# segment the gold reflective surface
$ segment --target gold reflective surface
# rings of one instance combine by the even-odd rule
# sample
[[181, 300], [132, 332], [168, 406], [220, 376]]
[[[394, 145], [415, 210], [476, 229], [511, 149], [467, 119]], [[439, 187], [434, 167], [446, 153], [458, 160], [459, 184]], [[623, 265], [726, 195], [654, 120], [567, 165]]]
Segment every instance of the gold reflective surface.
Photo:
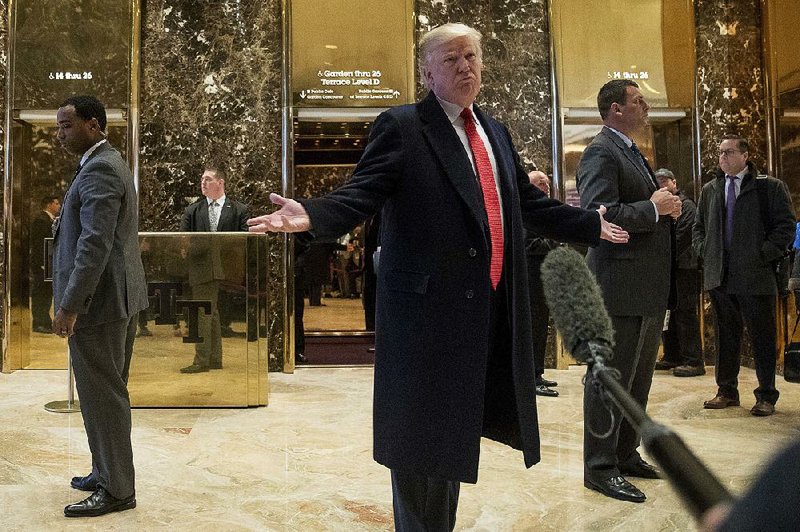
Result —
[[18, 109], [57, 107], [66, 97], [76, 94], [96, 94], [107, 107], [128, 107], [130, 88], [130, 58], [134, 3], [130, 0], [16, 0], [12, 3], [11, 32], [13, 47], [12, 107]]
[[[129, 382], [132, 406], [251, 406], [267, 404], [267, 326], [266, 322], [267, 240], [266, 236], [241, 233], [141, 233], [140, 240], [151, 307], [140, 317]], [[181, 372], [194, 364], [203, 370], [195, 373]]]
[[598, 0], [591, 2], [580, 0], [551, 0], [551, 24], [561, 107], [596, 108], [597, 90], [607, 81], [614, 78], [631, 79], [639, 84], [651, 107], [688, 108], [692, 106], [694, 91], [694, 20], [692, 0]]
[[335, 0], [291, 0], [292, 50], [292, 83], [293, 105], [305, 107], [385, 107], [414, 102], [413, 13], [413, 1]]

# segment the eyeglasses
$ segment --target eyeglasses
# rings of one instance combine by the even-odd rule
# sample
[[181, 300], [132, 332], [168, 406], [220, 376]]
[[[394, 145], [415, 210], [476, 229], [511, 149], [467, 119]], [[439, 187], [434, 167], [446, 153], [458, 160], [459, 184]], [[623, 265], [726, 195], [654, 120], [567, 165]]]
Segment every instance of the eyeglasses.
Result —
[[719, 156], [722, 157], [728, 157], [735, 153], [743, 153], [742, 151], [733, 149], [729, 149], [725, 150], [720, 150], [719, 152]]

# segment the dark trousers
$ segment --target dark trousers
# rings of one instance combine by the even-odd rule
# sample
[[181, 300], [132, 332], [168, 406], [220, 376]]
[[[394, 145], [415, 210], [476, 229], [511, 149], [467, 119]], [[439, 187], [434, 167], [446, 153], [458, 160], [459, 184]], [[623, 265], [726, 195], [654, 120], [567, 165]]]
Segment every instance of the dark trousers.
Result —
[[32, 324], [32, 328], [44, 328], [48, 330], [52, 328], [52, 318], [50, 312], [53, 294], [51, 283], [43, 281], [41, 272], [38, 274], [34, 273], [31, 277], [31, 302]]
[[206, 314], [201, 310], [198, 318], [199, 334], [204, 340], [199, 343], [195, 344], [195, 357], [193, 363], [199, 366], [209, 368], [222, 368], [222, 352], [221, 329], [219, 310], [219, 284], [216, 280], [205, 283], [200, 283], [191, 286], [192, 298], [196, 300], [210, 301], [211, 305], [211, 314]]
[[130, 435], [131, 431], [131, 414], [127, 383], [137, 322], [136, 315], [128, 318], [79, 329], [68, 340], [83, 420], [92, 457], [92, 472], [100, 485], [116, 498], [127, 498], [135, 493], [135, 476]]
[[742, 331], [746, 324], [752, 340], [756, 371], [759, 385], [754, 394], [757, 400], [762, 400], [775, 404], [779, 395], [775, 385], [777, 347], [776, 342], [776, 324], [774, 295], [743, 295], [727, 293], [723, 286], [709, 291], [712, 306], [716, 320], [716, 333], [717, 359], [715, 374], [719, 393], [730, 398], [739, 398], [738, 385]]
[[[458, 481], [432, 478], [420, 473], [406, 472], [392, 469], [392, 478], [394, 521], [396, 531], [407, 532], [423, 531], [427, 532], [450, 531], [454, 530], [460, 486]], [[496, 432], [493, 422], [504, 426], [518, 422], [516, 402], [513, 389], [507, 390], [492, 384], [498, 382], [512, 382], [511, 351], [510, 332], [505, 284], [502, 278], [496, 292], [492, 294], [490, 316], [489, 347], [484, 404], [484, 412], [493, 412], [491, 419], [484, 418], [484, 435], [490, 435]], [[506, 436], [504, 440], [520, 448], [519, 434], [510, 437]]]
[[[637, 450], [641, 438], [609, 397], [601, 398], [596, 392], [596, 381], [591, 372], [587, 371], [584, 393], [584, 455], [585, 477], [595, 481], [601, 481], [620, 474], [618, 465], [635, 463], [641, 458]], [[642, 408], [646, 409], [660, 338], [664, 315], [660, 314], [656, 316], [611, 316], [615, 335], [614, 357], [606, 361], [606, 365], [618, 371], [620, 375], [619, 382]]]
[[456, 515], [460, 486], [459, 482], [433, 478], [417, 474], [391, 470], [395, 530], [399, 532], [412, 532], [423, 531], [427, 532], [446, 531], [452, 531], [455, 526]]
[[698, 271], [693, 269], [676, 269], [677, 302], [676, 308], [670, 311], [668, 329], [663, 334], [664, 355], [663, 360], [679, 365], [699, 366], [704, 364], [700, 335], [700, 330], [698, 305], [700, 289]]
[[294, 325], [295, 337], [295, 356], [304, 354], [305, 350], [304, 317], [304, 310], [305, 304], [303, 287], [296, 281], [294, 292], [294, 313], [295, 321]]
[[535, 372], [537, 379], [544, 374], [544, 364], [548, 333], [550, 313], [549, 308], [546, 303], [541, 278], [541, 265], [545, 256], [534, 256], [528, 255], [529, 290], [531, 317], [531, 326]]

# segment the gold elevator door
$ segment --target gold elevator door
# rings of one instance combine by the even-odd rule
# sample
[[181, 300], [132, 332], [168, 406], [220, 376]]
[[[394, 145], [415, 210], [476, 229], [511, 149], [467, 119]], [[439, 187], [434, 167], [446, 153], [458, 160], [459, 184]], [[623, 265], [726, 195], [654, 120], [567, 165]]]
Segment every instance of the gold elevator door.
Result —
[[[47, 218], [42, 203], [56, 197], [60, 203], [78, 165], [78, 159], [63, 150], [56, 139], [56, 110], [26, 110], [13, 110], [10, 134], [9, 161], [10, 179], [5, 192], [10, 194], [8, 216], [7, 295], [5, 302], [9, 316], [5, 357], [3, 368], [5, 372], [21, 369], [66, 369], [66, 341], [47, 331], [52, 315], [52, 286], [46, 275], [45, 238], [50, 236], [44, 228]], [[107, 130], [109, 140], [117, 148], [127, 146], [127, 124], [122, 110], [108, 109], [107, 113], [109, 118]]]

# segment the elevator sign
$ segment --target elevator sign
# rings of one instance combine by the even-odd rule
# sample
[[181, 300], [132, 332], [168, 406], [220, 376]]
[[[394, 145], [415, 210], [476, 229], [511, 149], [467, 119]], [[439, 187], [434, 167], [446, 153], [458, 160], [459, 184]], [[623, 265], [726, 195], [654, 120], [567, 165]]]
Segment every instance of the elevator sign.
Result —
[[54, 71], [50, 71], [48, 77], [49, 80], [89, 80], [93, 79], [93, 75], [91, 71], [77, 72]]
[[292, 0], [292, 27], [303, 29], [292, 34], [292, 93], [293, 105], [301, 107], [389, 107], [414, 102], [413, 1], [337, 0], [326, 0], [326, 13], [320, 17], [319, 0]]
[[378, 69], [326, 70], [319, 69], [317, 73], [315, 86], [302, 88], [296, 95], [296, 104], [310, 104], [335, 102], [342, 106], [357, 105], [363, 102], [368, 104], [373, 103], [382, 106], [387, 105], [387, 100], [397, 101], [401, 95], [401, 91], [395, 88], [383, 86], [383, 72]]

